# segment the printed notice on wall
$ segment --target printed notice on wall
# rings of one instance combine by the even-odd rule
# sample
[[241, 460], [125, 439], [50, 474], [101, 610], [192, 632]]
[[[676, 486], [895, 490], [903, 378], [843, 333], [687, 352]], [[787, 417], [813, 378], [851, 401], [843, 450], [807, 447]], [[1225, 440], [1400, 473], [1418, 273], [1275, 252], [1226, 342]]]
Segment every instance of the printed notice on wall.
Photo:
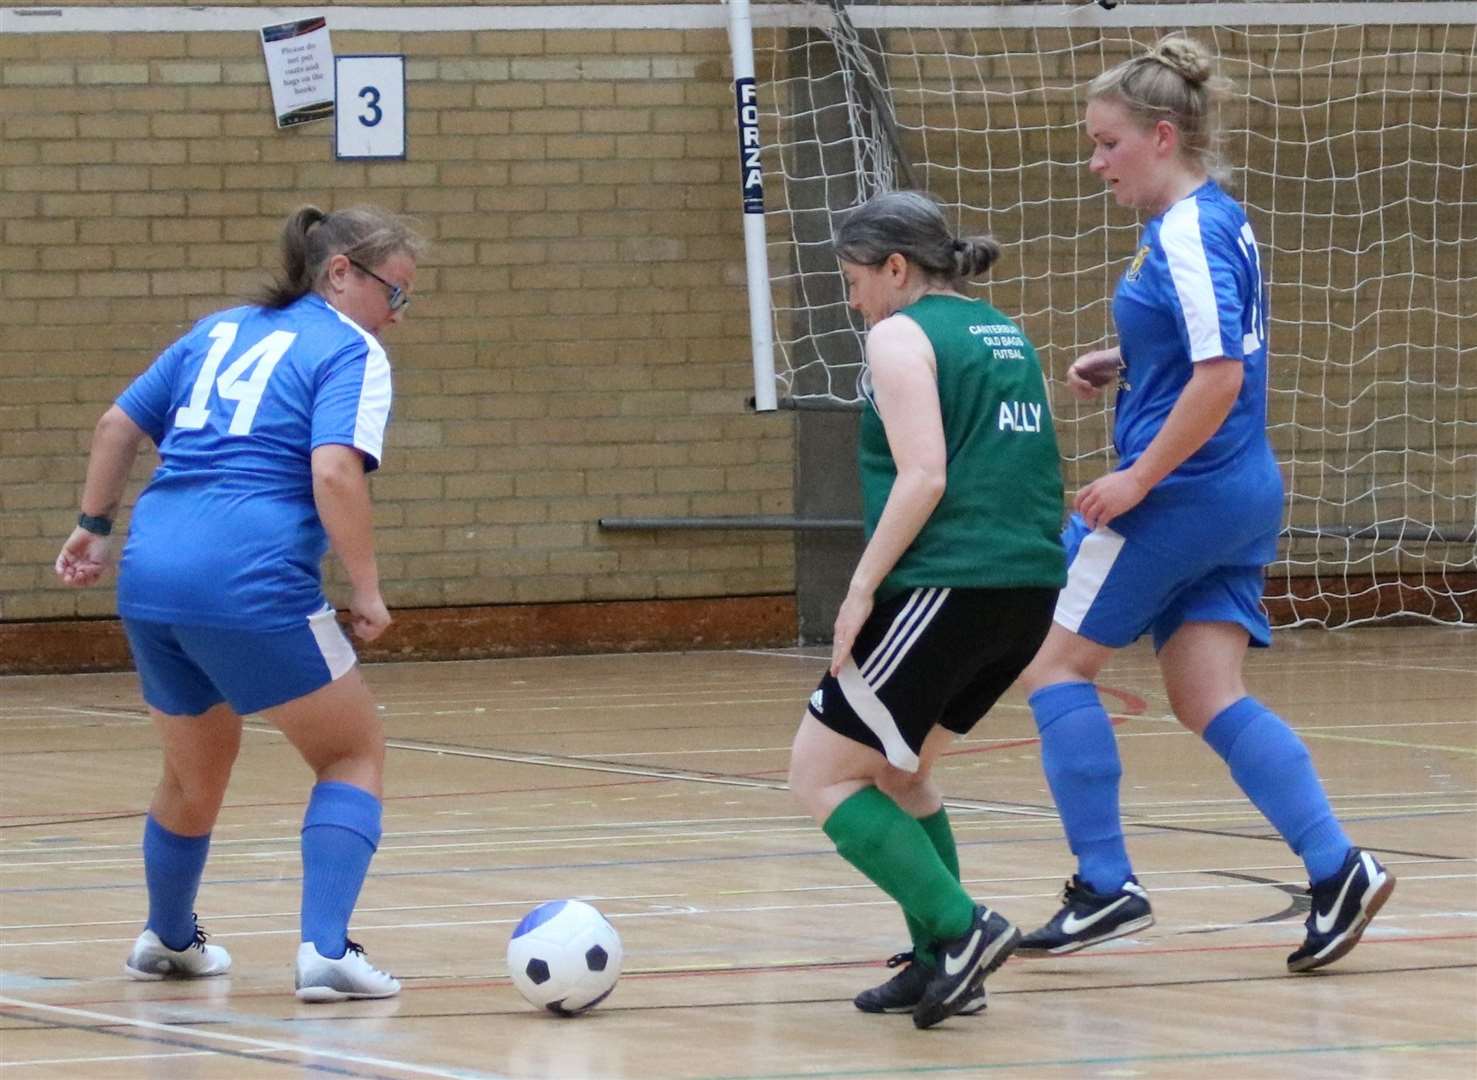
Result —
[[315, 17], [261, 27], [261, 34], [277, 124], [281, 128], [329, 117], [334, 111], [333, 55], [325, 17]]

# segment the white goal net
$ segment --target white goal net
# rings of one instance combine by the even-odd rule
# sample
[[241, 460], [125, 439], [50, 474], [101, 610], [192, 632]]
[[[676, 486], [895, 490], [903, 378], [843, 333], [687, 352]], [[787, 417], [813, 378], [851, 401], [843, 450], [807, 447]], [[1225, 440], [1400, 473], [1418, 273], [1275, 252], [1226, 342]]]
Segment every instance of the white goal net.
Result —
[[[1271, 287], [1271, 434], [1288, 483], [1288, 526], [1266, 597], [1279, 621], [1337, 624], [1400, 616], [1469, 623], [1477, 610], [1477, 66], [1477, 3], [1123, 3], [1109, 12], [1094, 4], [809, 2], [770, 6], [756, 22], [755, 41], [768, 202], [766, 222], [779, 394], [797, 406], [844, 407], [857, 401], [862, 326], [845, 305], [844, 285], [829, 247], [831, 215], [883, 189], [927, 189], [946, 205], [962, 232], [992, 232], [1006, 252], [980, 289], [1026, 327], [1055, 386], [1075, 355], [1108, 342], [1112, 288], [1133, 250], [1140, 225], [1085, 168], [1089, 150], [1080, 128], [1083, 89], [1095, 75], [1176, 28], [1211, 45], [1237, 88], [1225, 119], [1226, 157], [1261, 243]], [[1053, 397], [1072, 489], [1110, 467], [1111, 415], [1058, 391]]]

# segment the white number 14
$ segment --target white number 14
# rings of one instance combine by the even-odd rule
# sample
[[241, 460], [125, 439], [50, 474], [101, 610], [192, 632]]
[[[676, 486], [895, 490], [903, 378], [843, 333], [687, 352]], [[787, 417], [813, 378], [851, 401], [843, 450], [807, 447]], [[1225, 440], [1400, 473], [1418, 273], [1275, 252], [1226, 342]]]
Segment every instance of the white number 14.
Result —
[[[228, 429], [231, 435], [245, 435], [250, 433], [260, 401], [275, 367], [296, 338], [297, 333], [283, 330], [273, 331], [235, 359], [217, 379], [217, 371], [234, 343], [240, 325], [236, 323], [222, 322], [214, 325], [208, 333], [214, 342], [205, 359], [192, 389], [189, 404], [177, 409], [175, 427], [186, 430], [197, 430], [204, 427], [210, 416], [209, 400], [213, 386], [220, 398], [238, 402]], [[242, 377], [254, 365], [249, 380]]]

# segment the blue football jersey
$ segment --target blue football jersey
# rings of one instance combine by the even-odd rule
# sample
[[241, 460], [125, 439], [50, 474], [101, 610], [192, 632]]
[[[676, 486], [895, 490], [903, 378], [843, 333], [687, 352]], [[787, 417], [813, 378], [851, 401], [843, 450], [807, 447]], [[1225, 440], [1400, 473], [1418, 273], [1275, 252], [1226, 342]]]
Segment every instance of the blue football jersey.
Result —
[[117, 399], [117, 404], [158, 444], [161, 463], [137, 502], [120, 566], [118, 604], [120, 615], [152, 621], [257, 630], [292, 626], [324, 605], [319, 564], [329, 545], [312, 496], [311, 453], [317, 446], [339, 444], [359, 449], [368, 471], [378, 467], [391, 403], [390, 369], [385, 351], [375, 338], [312, 292], [283, 310], [242, 306], [205, 317], [169, 348]]
[[[1267, 296], [1254, 233], [1240, 205], [1209, 181], [1146, 223], [1136, 253], [1116, 288], [1112, 307], [1124, 365], [1116, 402], [1114, 440], [1122, 469], [1132, 465], [1159, 432], [1199, 362], [1222, 357], [1240, 361], [1244, 366], [1242, 387], [1228, 417], [1207, 442], [1163, 480], [1142, 504], [1145, 512], [1174, 503], [1184, 508], [1190, 520], [1218, 507], [1258, 506], [1258, 532], [1274, 532], [1280, 523], [1281, 481], [1267, 434]], [[1121, 521], [1128, 535], [1142, 515], [1132, 513]], [[1226, 528], [1226, 523], [1205, 519], [1206, 529]]]

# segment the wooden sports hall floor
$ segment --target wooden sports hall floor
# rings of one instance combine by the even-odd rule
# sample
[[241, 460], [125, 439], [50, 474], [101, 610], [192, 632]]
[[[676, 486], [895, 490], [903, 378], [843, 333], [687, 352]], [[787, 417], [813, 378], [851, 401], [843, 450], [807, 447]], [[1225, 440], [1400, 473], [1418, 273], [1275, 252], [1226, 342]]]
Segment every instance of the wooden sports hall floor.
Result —
[[[203, 925], [235, 955], [233, 975], [197, 983], [132, 984], [119, 969], [144, 912], [138, 835], [158, 762], [130, 675], [0, 679], [0, 1078], [551, 1077], [594, 1078], [962, 1077], [1473, 1078], [1477, 1061], [1477, 631], [1408, 628], [1284, 633], [1250, 664], [1253, 688], [1302, 731], [1349, 831], [1399, 875], [1396, 893], [1357, 951], [1318, 975], [1288, 976], [1283, 957], [1299, 943], [1306, 906], [1300, 866], [1233, 787], [1216, 757], [1169, 719], [1149, 652], [1129, 649], [1103, 677], [1120, 724], [1129, 844], [1160, 921], [1141, 936], [1056, 961], [1014, 959], [991, 978], [989, 1011], [917, 1033], [906, 1016], [865, 1016], [849, 1004], [852, 993], [887, 976], [880, 962], [907, 943], [896, 909], [837, 857], [782, 789], [789, 737], [824, 662], [818, 650], [608, 656], [368, 667], [391, 736], [384, 840], [361, 901], [353, 934], [406, 983], [397, 1001], [301, 1007], [290, 994], [299, 882], [297, 828], [310, 778], [280, 737], [252, 719], [198, 902]], [[1049, 805], [1028, 710], [1014, 691], [943, 766], [968, 887], [1029, 929], [1051, 914], [1071, 863]], [[566, 1021], [528, 1009], [505, 978], [503, 954], [510, 926], [537, 900], [588, 897], [610, 916], [626, 943], [626, 973], [609, 1002], [587, 1016]]]

